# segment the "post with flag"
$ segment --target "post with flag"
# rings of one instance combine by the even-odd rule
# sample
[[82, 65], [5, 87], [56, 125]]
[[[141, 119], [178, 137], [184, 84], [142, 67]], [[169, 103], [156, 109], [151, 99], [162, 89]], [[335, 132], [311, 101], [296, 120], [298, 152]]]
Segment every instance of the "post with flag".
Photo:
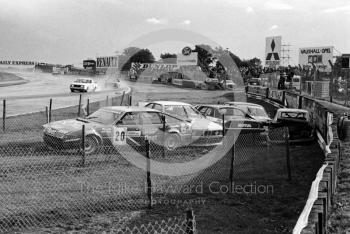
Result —
[[265, 65], [268, 67], [273, 68], [277, 68], [280, 66], [281, 42], [282, 41], [281, 36], [276, 36], [272, 37], [268, 37], [266, 38], [265, 61]]

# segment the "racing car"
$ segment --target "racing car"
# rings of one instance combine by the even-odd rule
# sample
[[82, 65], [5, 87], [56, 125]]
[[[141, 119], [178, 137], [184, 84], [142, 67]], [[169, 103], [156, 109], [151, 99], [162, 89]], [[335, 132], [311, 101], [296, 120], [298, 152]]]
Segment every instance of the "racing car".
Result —
[[221, 124], [224, 120], [225, 124], [225, 131], [228, 131], [228, 129], [232, 129], [240, 131], [242, 133], [261, 132], [265, 131], [264, 127], [262, 123], [256, 120], [247, 113], [240, 109], [232, 106], [222, 105], [198, 105], [196, 108], [208, 119], [216, 123]]
[[192, 136], [193, 146], [216, 146], [222, 144], [223, 136], [223, 131], [222, 126], [209, 120], [204, 116], [194, 107], [190, 104], [181, 102], [169, 101], [154, 101], [146, 104], [146, 108], [147, 107], [158, 110], [164, 113], [176, 116], [187, 121], [191, 123], [192, 132]]
[[252, 117], [256, 120], [264, 124], [267, 124], [271, 122], [271, 118], [268, 115], [264, 107], [260, 105], [252, 103], [244, 102], [226, 102], [225, 104], [227, 105], [236, 107], [246, 112]]
[[279, 108], [276, 113], [275, 116], [270, 125], [270, 127], [284, 127], [282, 126], [288, 127], [289, 133], [289, 139], [293, 141], [312, 141], [315, 139], [314, 130], [311, 123], [310, 118], [309, 112], [307, 110], [301, 109], [283, 108]]
[[[169, 114], [162, 114], [160, 111], [148, 108], [137, 107], [113, 106], [111, 107], [104, 107], [99, 109], [95, 112], [85, 118], [81, 118], [58, 121], [53, 122], [43, 125], [44, 129], [43, 140], [49, 146], [56, 149], [80, 149], [82, 144], [82, 126], [85, 125], [85, 155], [94, 154], [98, 152], [102, 146], [119, 146], [129, 144], [136, 144], [140, 146], [144, 141], [145, 137], [155, 144], [162, 145], [168, 150], [172, 150], [190, 143], [192, 131], [190, 123]], [[165, 118], [165, 130], [163, 127], [163, 121]]]
[[80, 91], [80, 92], [84, 92], [95, 91], [96, 90], [98, 86], [96, 82], [93, 79], [89, 78], [80, 78], [76, 80], [71, 84], [70, 83], [70, 88], [71, 92]]

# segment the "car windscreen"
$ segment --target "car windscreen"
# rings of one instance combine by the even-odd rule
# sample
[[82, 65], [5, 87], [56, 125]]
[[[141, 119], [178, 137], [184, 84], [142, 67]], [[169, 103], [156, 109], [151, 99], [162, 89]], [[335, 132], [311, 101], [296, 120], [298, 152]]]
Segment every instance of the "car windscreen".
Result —
[[165, 105], [164, 110], [164, 112], [169, 114], [172, 115], [177, 116], [181, 118], [187, 118], [186, 112], [185, 111], [183, 107], [184, 106], [176, 105]]
[[282, 112], [281, 114], [281, 118], [290, 118], [294, 119], [307, 120], [307, 113], [301, 112]]
[[232, 108], [221, 108], [221, 110], [224, 109], [226, 110], [225, 115], [225, 119], [226, 117], [229, 118], [243, 118], [245, 117], [245, 113], [242, 111], [238, 109]]
[[91, 80], [82, 79], [79, 79], [75, 80], [75, 83], [91, 83]]
[[184, 106], [185, 109], [189, 119], [196, 118], [200, 118], [204, 117], [199, 113], [200, 112], [191, 106]]
[[118, 119], [122, 116], [123, 112], [114, 112], [106, 110], [100, 109], [85, 118], [91, 121], [106, 124], [113, 124], [114, 121]]
[[268, 117], [267, 113], [266, 112], [263, 108], [255, 107], [247, 107], [247, 109], [250, 115], [251, 114], [252, 116], [263, 117]]

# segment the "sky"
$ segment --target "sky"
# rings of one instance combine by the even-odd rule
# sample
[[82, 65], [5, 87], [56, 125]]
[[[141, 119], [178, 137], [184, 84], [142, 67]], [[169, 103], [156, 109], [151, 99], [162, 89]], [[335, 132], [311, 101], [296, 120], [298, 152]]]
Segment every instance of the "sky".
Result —
[[[298, 51], [300, 47], [334, 46], [337, 53], [350, 53], [350, 0], [295, 0], [291, 1], [283, 0], [0, 0], [0, 60], [22, 60], [66, 64], [82, 64], [82, 60], [99, 56], [113, 55], [136, 42], [142, 42], [145, 36], [150, 35], [152, 39], [141, 45], [150, 49], [158, 60], [161, 52], [179, 53], [183, 47], [212, 42], [232, 52], [243, 59], [257, 57], [263, 60], [265, 51], [265, 38], [269, 36], [282, 36], [282, 44], [290, 44], [291, 64], [298, 64]], [[202, 37], [187, 36], [193, 33]], [[164, 38], [159, 36], [160, 33], [166, 34]]]

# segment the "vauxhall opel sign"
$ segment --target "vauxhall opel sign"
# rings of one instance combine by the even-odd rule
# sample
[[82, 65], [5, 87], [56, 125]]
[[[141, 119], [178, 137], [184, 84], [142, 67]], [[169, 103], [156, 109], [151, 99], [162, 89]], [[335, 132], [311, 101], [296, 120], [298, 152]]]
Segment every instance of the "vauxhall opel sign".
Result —
[[314, 47], [300, 48], [299, 51], [299, 63], [300, 65], [305, 67], [305, 66], [309, 67], [313, 64], [321, 70], [324, 71], [331, 71], [331, 67], [330, 66], [329, 61], [333, 62], [333, 51], [334, 47], [332, 46], [325, 46], [321, 47]]

